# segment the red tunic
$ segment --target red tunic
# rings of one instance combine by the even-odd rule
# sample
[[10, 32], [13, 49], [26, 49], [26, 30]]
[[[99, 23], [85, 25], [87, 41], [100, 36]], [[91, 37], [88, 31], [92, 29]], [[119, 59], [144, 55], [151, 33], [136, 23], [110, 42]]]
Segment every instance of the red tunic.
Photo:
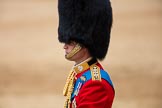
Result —
[[[89, 80], [84, 84], [83, 84], [79, 90], [79, 93], [72, 99], [72, 103], [71, 108], [111, 108], [113, 101], [115, 93], [113, 88], [105, 79], [101, 79], [101, 81], [95, 81], [91, 79]], [[79, 78], [87, 71], [85, 71], [81, 73], [76, 76], [78, 78]], [[96, 64], [101, 68], [103, 68], [99, 65], [101, 64]]]

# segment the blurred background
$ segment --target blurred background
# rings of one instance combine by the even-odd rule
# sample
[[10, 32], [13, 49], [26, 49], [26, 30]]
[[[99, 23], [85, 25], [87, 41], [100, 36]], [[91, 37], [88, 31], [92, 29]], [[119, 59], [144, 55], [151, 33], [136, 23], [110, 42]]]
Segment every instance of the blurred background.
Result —
[[[57, 7], [57, 0], [0, 0], [0, 108], [63, 108], [64, 98], [62, 95], [62, 90], [67, 76], [74, 62], [67, 61], [64, 57], [63, 45], [58, 42], [57, 37], [58, 18]], [[162, 59], [161, 61], [162, 53], [162, 0], [112, 0], [112, 4], [114, 16], [111, 41], [108, 54], [105, 60], [101, 63], [109, 73], [114, 83], [116, 91], [116, 96], [113, 104], [113, 108], [162, 108]]]

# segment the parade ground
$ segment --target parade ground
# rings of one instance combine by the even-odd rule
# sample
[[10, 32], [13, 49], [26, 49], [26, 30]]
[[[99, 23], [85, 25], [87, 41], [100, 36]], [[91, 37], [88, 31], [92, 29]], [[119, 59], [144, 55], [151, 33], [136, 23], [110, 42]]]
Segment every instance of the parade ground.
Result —
[[[64, 57], [64, 53], [63, 44], [59, 43], [57, 39], [58, 36], [57, 31], [58, 23], [57, 0], [0, 0], [0, 108], [63, 108], [64, 98], [62, 95], [62, 91], [68, 74], [71, 68], [74, 63], [66, 60]], [[162, 0], [111, 0], [113, 11], [113, 24], [111, 36], [111, 40], [108, 54], [105, 60], [100, 62], [109, 73], [113, 81], [116, 92], [114, 102], [112, 108], [162, 108], [162, 41]]]

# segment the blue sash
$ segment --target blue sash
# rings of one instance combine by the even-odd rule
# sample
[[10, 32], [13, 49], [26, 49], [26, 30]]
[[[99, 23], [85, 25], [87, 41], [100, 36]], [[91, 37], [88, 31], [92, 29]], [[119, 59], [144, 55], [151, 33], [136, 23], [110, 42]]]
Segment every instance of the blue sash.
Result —
[[[92, 78], [91, 71], [89, 70], [83, 74], [82, 75], [82, 76], [76, 80], [74, 87], [73, 94], [72, 92], [71, 100], [76, 96], [78, 95], [80, 89], [84, 84], [85, 83]], [[108, 74], [108, 73], [101, 69], [100, 72], [102, 80], [103, 79], [107, 81], [112, 87], [114, 90], [113, 84], [111, 80], [109, 75]], [[82, 80], [81, 77], [82, 77], [86, 78], [84, 79], [86, 80]]]

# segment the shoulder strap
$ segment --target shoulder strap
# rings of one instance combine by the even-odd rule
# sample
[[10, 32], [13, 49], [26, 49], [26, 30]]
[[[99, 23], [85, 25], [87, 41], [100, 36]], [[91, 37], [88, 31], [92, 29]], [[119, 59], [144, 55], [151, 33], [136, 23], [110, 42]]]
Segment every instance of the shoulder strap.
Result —
[[[105, 71], [101, 69], [100, 72], [102, 80], [103, 79], [105, 79], [113, 88], [113, 84], [108, 73]], [[82, 76], [85, 76], [86, 77], [86, 81], [90, 80], [92, 78], [91, 71], [89, 71], [85, 72]], [[85, 83], [85, 82], [84, 81], [84, 83]]]
[[[85, 83], [89, 80], [92, 79], [91, 71], [89, 69], [88, 71], [84, 73], [81, 77], [77, 79], [74, 87], [74, 91], [73, 91], [71, 99], [72, 99], [76, 96], [78, 95], [80, 89], [83, 85]], [[101, 69], [100, 70], [101, 79], [103, 79], [107, 81], [112, 87], [114, 90], [113, 84], [110, 78], [110, 77], [107, 72]]]

